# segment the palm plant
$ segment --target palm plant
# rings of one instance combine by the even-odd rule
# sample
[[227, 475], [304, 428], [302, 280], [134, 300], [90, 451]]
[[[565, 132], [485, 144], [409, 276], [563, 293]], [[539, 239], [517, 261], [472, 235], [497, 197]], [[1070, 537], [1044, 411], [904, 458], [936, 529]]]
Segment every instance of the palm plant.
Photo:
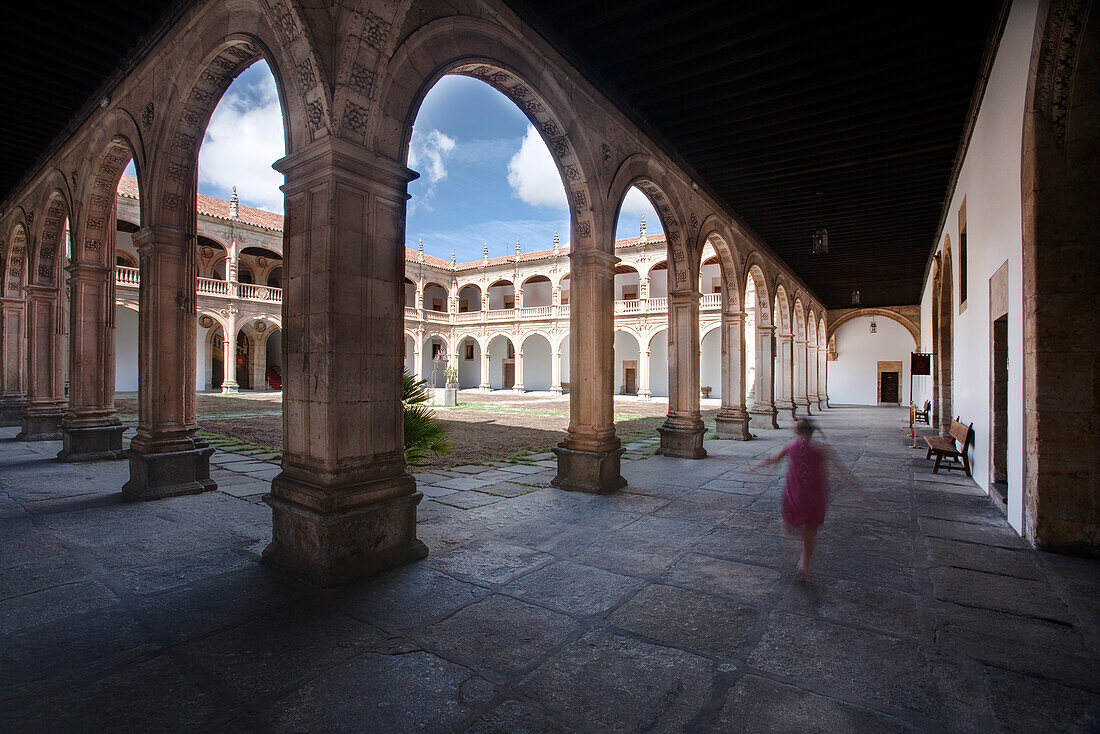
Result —
[[412, 466], [422, 466], [430, 453], [450, 453], [454, 450], [447, 438], [447, 427], [435, 419], [434, 414], [426, 405], [430, 395], [425, 381], [416, 379], [406, 371], [403, 375], [403, 401], [405, 460]]

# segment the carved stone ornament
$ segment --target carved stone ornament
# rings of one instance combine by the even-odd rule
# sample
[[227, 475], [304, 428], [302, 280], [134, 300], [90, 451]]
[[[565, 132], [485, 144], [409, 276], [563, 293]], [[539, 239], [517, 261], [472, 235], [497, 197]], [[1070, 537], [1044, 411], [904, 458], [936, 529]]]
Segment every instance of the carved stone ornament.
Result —
[[155, 117], [155, 108], [154, 104], [151, 100], [143, 109], [141, 116], [142, 127], [147, 131], [150, 129], [153, 124]]
[[267, 330], [267, 326], [265, 322], [260, 321], [256, 324], [255, 328], [257, 332], [262, 333]]
[[266, 258], [261, 256], [257, 259], [257, 263], [261, 269], [267, 267], [268, 262]]
[[214, 324], [214, 320], [208, 315], [202, 315], [199, 319], [199, 325], [204, 328], [211, 328]]
[[211, 247], [207, 246], [203, 246], [200, 251], [201, 257], [205, 260], [210, 259], [213, 255], [213, 251]]

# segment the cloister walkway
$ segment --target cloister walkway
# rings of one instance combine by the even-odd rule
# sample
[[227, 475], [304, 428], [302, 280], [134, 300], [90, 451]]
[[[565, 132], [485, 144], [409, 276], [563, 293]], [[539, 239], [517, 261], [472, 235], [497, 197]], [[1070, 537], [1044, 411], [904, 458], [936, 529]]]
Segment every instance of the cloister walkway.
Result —
[[432, 551], [427, 559], [370, 581], [323, 593], [295, 584], [257, 561], [271, 531], [270, 511], [258, 500], [277, 467], [223, 453], [214, 457], [219, 492], [138, 504], [124, 503], [118, 491], [128, 474], [124, 463], [72, 465], [50, 461], [59, 445], [16, 443], [13, 428], [0, 432], [0, 729], [7, 731], [584, 731], [1086, 731], [1095, 726], [1100, 696], [1100, 563], [1031, 551], [1007, 526], [999, 512], [966, 479], [932, 477], [923, 453], [904, 448], [904, 413], [896, 409], [832, 408], [819, 417], [825, 437], [874, 495], [878, 508], [867, 507], [853, 492], [838, 492], [821, 538], [816, 584], [795, 581], [777, 520], [782, 477], [773, 470], [745, 471], [750, 462], [777, 449], [789, 431], [767, 432], [751, 443], [707, 441], [710, 458], [698, 461], [653, 457], [644, 441], [628, 448], [628, 491], [606, 497], [566, 493], [546, 486], [553, 471], [543, 459], [422, 476], [419, 534]]

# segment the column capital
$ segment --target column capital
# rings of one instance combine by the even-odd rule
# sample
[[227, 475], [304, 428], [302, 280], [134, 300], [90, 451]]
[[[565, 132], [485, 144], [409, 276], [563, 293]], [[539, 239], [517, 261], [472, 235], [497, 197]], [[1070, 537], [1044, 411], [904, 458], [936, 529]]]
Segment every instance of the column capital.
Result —
[[698, 290], [692, 289], [677, 289], [668, 293], [668, 299], [670, 303], [685, 303], [696, 302], [700, 299], [701, 294]]
[[570, 251], [569, 255], [571, 266], [600, 267], [612, 268], [621, 261], [618, 257], [611, 253], [592, 247], [585, 247], [576, 249]]
[[380, 191], [385, 190], [405, 192], [408, 183], [419, 178], [419, 174], [406, 166], [359, 145], [334, 136], [326, 136], [276, 161], [272, 166], [288, 179], [282, 188], [288, 194], [310, 188], [319, 180], [330, 178], [334, 174], [342, 179], [346, 179], [364, 188]]
[[166, 249], [185, 250], [193, 246], [195, 237], [192, 233], [181, 228], [167, 225], [152, 224], [141, 227], [132, 237], [139, 255], [145, 255], [151, 253], [153, 248], [162, 250]]

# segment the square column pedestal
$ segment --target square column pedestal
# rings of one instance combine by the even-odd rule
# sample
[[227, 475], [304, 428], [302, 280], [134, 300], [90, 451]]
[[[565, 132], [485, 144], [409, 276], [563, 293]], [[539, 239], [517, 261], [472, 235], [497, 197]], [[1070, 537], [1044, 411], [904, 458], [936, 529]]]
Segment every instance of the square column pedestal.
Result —
[[558, 459], [558, 473], [551, 484], [564, 490], [598, 494], [610, 494], [627, 485], [627, 480], [621, 476], [621, 458], [625, 451], [616, 437], [614, 441], [615, 448], [604, 451], [588, 451], [572, 449], [562, 445], [552, 448]]
[[151, 500], [199, 493], [216, 490], [218, 485], [210, 478], [210, 458], [216, 449], [204, 446], [195, 449], [153, 453], [142, 453], [131, 449], [126, 452], [130, 467], [130, 480], [125, 483], [122, 489], [124, 497], [133, 500]]
[[660, 445], [657, 453], [663, 456], [679, 458], [698, 459], [707, 457], [707, 453], [703, 446], [705, 427], [686, 428], [665, 426], [661, 426], [657, 429], [660, 436]]
[[771, 430], [778, 429], [777, 412], [774, 408], [766, 408], [758, 411], [754, 409], [749, 410], [749, 426], [756, 429]]
[[262, 553], [264, 561], [310, 583], [321, 586], [332, 586], [379, 573], [423, 558], [428, 555], [428, 547], [416, 537], [416, 508], [424, 496], [415, 490], [415, 481], [410, 475], [392, 476], [351, 486], [343, 486], [337, 491], [288, 477], [285, 472], [273, 480], [271, 493], [263, 497], [273, 512], [273, 540]]
[[719, 439], [746, 440], [751, 440], [752, 436], [749, 430], [750, 417], [746, 410], [727, 414], [719, 413], [716, 417], [716, 432]]
[[22, 418], [22, 430], [17, 436], [17, 440], [24, 441], [41, 441], [60, 440], [63, 438], [61, 423], [64, 414], [59, 410], [52, 412], [37, 412], [31, 413], [24, 411]]
[[6, 398], [0, 398], [0, 426], [7, 427], [22, 425], [22, 413], [25, 403], [23, 398]]
[[122, 447], [122, 438], [125, 428], [121, 424], [75, 428], [62, 427], [63, 448], [57, 455], [58, 460], [66, 462], [74, 462], [108, 460], [116, 460], [125, 458], [125, 453]]

